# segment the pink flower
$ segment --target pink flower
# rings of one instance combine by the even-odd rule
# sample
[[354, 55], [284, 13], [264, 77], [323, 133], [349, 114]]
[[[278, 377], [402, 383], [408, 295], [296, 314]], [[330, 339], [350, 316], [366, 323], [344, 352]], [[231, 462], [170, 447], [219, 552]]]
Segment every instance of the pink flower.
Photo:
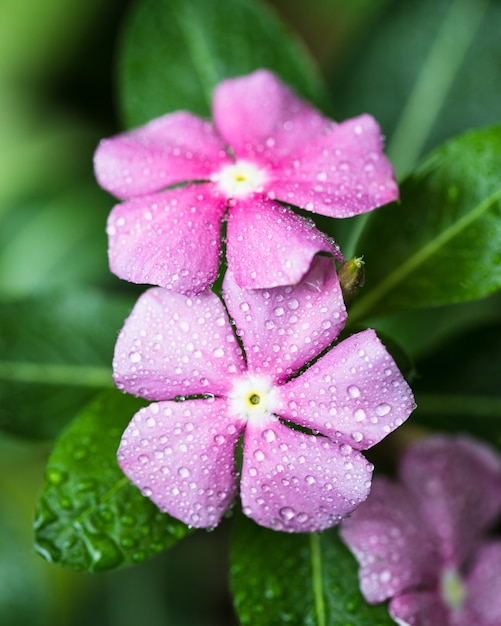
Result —
[[292, 204], [310, 211], [333, 217], [347, 217], [366, 212], [397, 198], [398, 192], [391, 166], [382, 152], [382, 136], [373, 118], [366, 115], [338, 124], [326, 118], [292, 92], [269, 71], [259, 70], [250, 75], [221, 82], [214, 92], [213, 125], [187, 112], [168, 114], [132, 131], [101, 141], [95, 155], [95, 172], [101, 186], [125, 202], [114, 207], [108, 222], [110, 269], [120, 277], [133, 282], [154, 284], [183, 293], [199, 293], [214, 281], [218, 272], [222, 219], [227, 218], [226, 252], [229, 267], [241, 288], [263, 288], [297, 283], [309, 268], [313, 256], [319, 252], [327, 252], [342, 260], [337, 246], [309, 222], [281, 204]]
[[243, 354], [223, 302], [209, 289], [192, 298], [157, 287], [142, 294], [118, 338], [114, 360], [114, 375], [117, 387], [155, 402], [137, 412], [125, 432], [117, 455], [124, 473], [162, 510], [195, 527], [215, 527], [233, 500], [238, 486], [234, 450], [243, 434], [243, 458], [240, 483], [243, 512], [261, 525], [284, 531], [316, 531], [332, 526], [367, 497], [373, 468], [360, 452], [375, 444], [406, 419], [414, 407], [412, 394], [394, 362], [371, 329], [351, 336], [302, 370], [334, 341], [345, 323], [346, 313], [332, 259], [318, 256], [299, 285], [262, 290], [242, 291], [229, 271], [223, 285], [226, 306], [246, 354]]
[[341, 535], [360, 563], [360, 581], [362, 592], [369, 603], [376, 603], [391, 598], [390, 613], [398, 624], [416, 626], [499, 626], [501, 622], [501, 541], [490, 539], [486, 534], [501, 514], [501, 460], [486, 446], [465, 437], [449, 438], [444, 436], [431, 438], [418, 443], [408, 450], [400, 465], [400, 482], [396, 483], [384, 478], [375, 478], [369, 498], [341, 525]]

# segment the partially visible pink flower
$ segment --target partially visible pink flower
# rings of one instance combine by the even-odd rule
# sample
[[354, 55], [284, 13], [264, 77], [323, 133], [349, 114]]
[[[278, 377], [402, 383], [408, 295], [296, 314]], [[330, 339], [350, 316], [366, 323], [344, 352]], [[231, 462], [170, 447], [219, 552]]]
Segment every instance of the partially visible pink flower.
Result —
[[501, 459], [487, 446], [466, 437], [451, 438], [438, 436], [418, 443], [408, 450], [401, 462], [399, 484], [384, 478], [375, 478], [370, 496], [341, 526], [341, 535], [360, 563], [360, 589], [369, 603], [377, 603], [390, 598], [390, 613], [398, 624], [412, 626], [499, 626], [501, 622], [501, 541], [490, 538], [487, 533], [501, 517]]
[[216, 279], [220, 254], [221, 224], [227, 211], [227, 258], [229, 267], [241, 288], [264, 288], [297, 283], [307, 271], [316, 252], [327, 252], [342, 260], [337, 246], [310, 222], [295, 214], [278, 201], [331, 217], [347, 217], [366, 212], [398, 198], [391, 165], [383, 154], [381, 132], [372, 117], [365, 115], [338, 124], [326, 118], [296, 95], [267, 70], [259, 70], [250, 75], [221, 82], [213, 94], [213, 125], [187, 112], [168, 114], [132, 131], [101, 141], [95, 155], [95, 172], [100, 185], [124, 202], [113, 209], [108, 222], [110, 268], [120, 277], [133, 282], [154, 284], [183, 293], [199, 293]]
[[243, 457], [240, 484], [243, 512], [261, 525], [284, 531], [318, 531], [333, 525], [368, 496], [373, 467], [359, 451], [371, 447], [406, 419], [414, 407], [413, 395], [394, 362], [371, 329], [349, 337], [301, 371], [336, 339], [344, 324], [346, 313], [332, 258], [316, 257], [307, 275], [298, 285], [259, 290], [242, 291], [229, 271], [223, 285], [226, 307], [244, 347], [242, 352], [222, 301], [209, 289], [192, 298], [157, 287], [142, 294], [118, 338], [114, 360], [114, 377], [118, 388], [154, 401], [136, 414], [125, 431], [117, 456], [124, 473], [162, 510], [195, 527], [215, 527], [233, 500], [238, 486], [234, 450], [243, 434]]

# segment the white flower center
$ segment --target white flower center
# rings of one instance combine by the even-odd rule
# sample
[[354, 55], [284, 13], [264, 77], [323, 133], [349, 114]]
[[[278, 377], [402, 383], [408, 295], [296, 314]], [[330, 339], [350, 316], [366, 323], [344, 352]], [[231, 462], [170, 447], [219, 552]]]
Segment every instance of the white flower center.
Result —
[[465, 600], [466, 590], [463, 582], [458, 572], [454, 569], [446, 569], [442, 574], [440, 584], [441, 597], [445, 604], [450, 610], [454, 610], [460, 608]]
[[265, 172], [252, 163], [244, 161], [239, 161], [234, 164], [223, 167], [219, 173], [215, 173], [211, 177], [212, 182], [216, 183], [219, 189], [229, 198], [244, 197], [253, 192], [261, 192], [267, 177]]
[[272, 413], [276, 404], [276, 390], [269, 378], [264, 376], [254, 376], [250, 375], [239, 379], [234, 382], [233, 388], [228, 395], [230, 402], [230, 409], [231, 413], [239, 415], [246, 420], [251, 420], [255, 422], [265, 421]]

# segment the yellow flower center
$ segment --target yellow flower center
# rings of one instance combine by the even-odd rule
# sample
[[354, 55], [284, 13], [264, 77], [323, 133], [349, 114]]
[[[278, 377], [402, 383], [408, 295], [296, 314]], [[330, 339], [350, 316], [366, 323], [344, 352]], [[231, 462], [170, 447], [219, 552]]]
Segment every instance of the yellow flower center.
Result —
[[252, 163], [244, 161], [239, 161], [234, 164], [223, 167], [219, 173], [215, 173], [211, 178], [212, 182], [216, 183], [219, 189], [229, 198], [244, 197], [254, 192], [261, 192], [264, 184], [267, 178], [265, 172]]
[[442, 574], [440, 583], [441, 595], [443, 600], [447, 607], [451, 610], [457, 609], [461, 607], [465, 599], [466, 591], [464, 584], [458, 572], [454, 569], [446, 569]]
[[276, 392], [270, 380], [264, 376], [247, 376], [234, 382], [233, 388], [228, 395], [230, 402], [230, 409], [233, 414], [240, 415], [243, 419], [257, 421], [265, 420], [273, 413], [276, 397]]

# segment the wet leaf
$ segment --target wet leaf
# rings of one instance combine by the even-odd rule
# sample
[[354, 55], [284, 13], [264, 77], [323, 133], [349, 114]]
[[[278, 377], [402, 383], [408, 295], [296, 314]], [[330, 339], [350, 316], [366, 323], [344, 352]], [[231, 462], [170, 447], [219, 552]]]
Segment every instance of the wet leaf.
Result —
[[358, 590], [357, 563], [339, 539], [335, 529], [321, 534], [290, 534], [272, 531], [261, 527], [241, 515], [236, 521], [231, 556], [231, 581], [236, 609], [243, 626], [259, 624], [263, 626], [286, 623], [310, 626], [388, 626], [393, 625], [385, 606], [369, 607]]
[[323, 88], [317, 76], [313, 62], [302, 45], [277, 18], [270, 8], [261, 2], [245, 0], [218, 0], [216, 11], [213, 4], [204, 0], [147, 0], [137, 3], [124, 30], [119, 65], [123, 119], [128, 127], [140, 125], [165, 113], [181, 109], [209, 117], [212, 89], [224, 78], [245, 74], [265, 66], [274, 71], [300, 93], [318, 103], [324, 99]]
[[401, 204], [393, 203], [372, 214], [357, 246], [357, 254], [363, 255], [366, 265], [366, 278], [365, 285], [350, 313], [351, 321], [406, 309], [468, 301], [484, 297], [498, 290], [501, 284], [501, 180], [499, 176], [501, 145], [501, 126], [469, 132], [451, 141], [432, 153], [401, 187]]
[[140, 562], [182, 539], [189, 531], [185, 525], [164, 514], [148, 499], [124, 476], [116, 461], [116, 452], [122, 432], [133, 415], [145, 402], [114, 390], [103, 393], [79, 415], [57, 442], [47, 465], [45, 484], [36, 508], [35, 531], [35, 548], [47, 560], [76, 570], [95, 571], [109, 570]]
[[116, 335], [130, 309], [130, 301], [103, 294], [96, 290], [80, 288], [54, 292], [0, 305], [0, 428], [17, 435], [39, 438], [50, 438], [56, 435], [67, 422], [103, 388], [112, 387], [111, 363]]

